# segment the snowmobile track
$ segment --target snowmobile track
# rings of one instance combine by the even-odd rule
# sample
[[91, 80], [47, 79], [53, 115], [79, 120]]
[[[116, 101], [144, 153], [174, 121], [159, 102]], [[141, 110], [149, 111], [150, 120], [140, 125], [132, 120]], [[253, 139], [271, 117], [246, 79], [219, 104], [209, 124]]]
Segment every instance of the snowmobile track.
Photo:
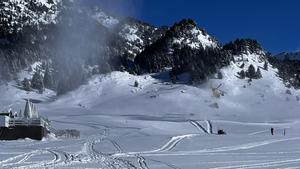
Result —
[[158, 163], [163, 164], [173, 169], [182, 169], [178, 167], [172, 164], [171, 164], [157, 160], [149, 158], [146, 158], [150, 161], [152, 161]]
[[147, 167], [146, 159], [143, 157], [139, 155], [137, 155], [138, 161], [140, 168], [141, 169], [149, 169], [148, 165]]
[[189, 138], [193, 136], [191, 135], [185, 135], [181, 136], [177, 136], [173, 137], [164, 145], [159, 149], [155, 151], [159, 152], [163, 152], [170, 151], [175, 148], [178, 143], [187, 138]]
[[111, 156], [103, 154], [95, 149], [95, 145], [101, 142], [105, 138], [90, 138], [92, 139], [88, 139], [88, 141], [84, 144], [84, 148], [87, 154], [91, 160], [91, 162], [95, 162], [99, 163], [99, 162], [103, 163], [107, 167], [115, 169], [122, 168], [128, 168], [128, 169], [132, 168], [136, 169], [138, 167], [136, 167], [128, 161], [122, 159], [116, 158], [111, 158]]
[[124, 151], [121, 147], [116, 141], [109, 139], [105, 138], [104, 140], [108, 140], [116, 149], [118, 152], [119, 153], [123, 153]]
[[188, 121], [199, 130], [202, 132], [207, 133], [205, 134], [209, 134], [207, 130], [197, 121], [193, 120]]
[[136, 152], [118, 153], [111, 156], [116, 157], [126, 157], [139, 155], [144, 154], [142, 155], [150, 154], [154, 154], [167, 152], [173, 150], [176, 146], [177, 145], [183, 140], [187, 138], [189, 138], [194, 137], [199, 135], [195, 134], [188, 134], [190, 135], [186, 135], [176, 136], [172, 137], [169, 141], [160, 148], [158, 149], [147, 151], [140, 152]]
[[284, 165], [285, 167], [283, 168], [289, 168], [285, 166], [287, 165], [298, 164], [299, 166], [300, 162], [300, 159], [292, 159], [290, 160], [285, 160], [279, 161], [267, 162], [252, 164], [245, 165], [241, 165], [231, 166], [223, 167], [211, 168], [214, 169], [233, 169], [240, 168], [247, 169], [264, 168], [273, 168], [277, 167], [282, 166]]

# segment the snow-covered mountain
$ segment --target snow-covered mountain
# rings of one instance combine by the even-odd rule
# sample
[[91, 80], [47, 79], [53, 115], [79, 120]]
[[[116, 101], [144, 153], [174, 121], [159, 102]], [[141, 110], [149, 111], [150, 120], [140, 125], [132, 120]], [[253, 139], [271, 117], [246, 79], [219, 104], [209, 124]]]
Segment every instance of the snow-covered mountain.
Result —
[[[169, 27], [156, 27], [131, 18], [124, 18], [111, 15], [100, 8], [78, 6], [71, 1], [31, 1], [48, 10], [52, 20], [45, 20], [45, 15], [39, 15], [38, 8], [31, 8], [30, 1], [8, 1], [16, 5], [25, 4], [24, 13], [37, 13], [22, 27], [10, 28], [10, 22], [6, 22], [8, 27], [1, 27], [0, 48], [0, 79], [6, 79], [0, 86], [0, 105], [1, 111], [13, 110], [18, 111], [23, 108], [26, 99], [32, 99], [36, 104], [41, 115], [48, 117], [55, 129], [75, 129], [80, 131], [81, 138], [58, 138], [50, 137], [40, 142], [27, 139], [8, 142], [0, 141], [0, 168], [32, 168], [36, 169], [45, 168], [135, 168], [146, 169], [185, 168], [189, 169], [204, 168], [298, 168], [299, 163], [300, 93], [299, 61], [283, 61], [270, 56], [256, 40], [248, 39], [238, 39], [222, 46], [214, 37], [199, 27], [193, 20], [187, 19], [182, 20]], [[15, 5], [6, 5], [0, 12], [14, 11]], [[223, 136], [216, 135], [221, 129], [228, 134]], [[270, 135], [270, 128], [275, 128], [275, 136]], [[0, 15], [1, 21], [11, 15]]]
[[291, 53], [287, 52], [283, 52], [283, 53], [278, 54], [274, 57], [276, 57], [282, 60], [300, 60], [300, 52], [289, 52]]
[[[191, 19], [183, 19], [172, 26], [159, 28], [131, 18], [126, 18], [110, 15], [99, 7], [89, 7], [73, 1], [60, 1], [56, 0], [46, 1], [42, 0], [30, 1], [2, 1], [0, 7], [2, 8], [0, 17], [1, 25], [1, 39], [0, 61], [1, 65], [0, 72], [1, 79], [11, 80], [17, 78], [19, 72], [36, 62], [43, 63], [38, 72], [46, 72], [47, 78], [51, 80], [46, 87], [54, 89], [61, 94], [75, 89], [87, 80], [91, 75], [105, 73], [113, 71], [126, 71], [139, 74], [163, 72], [169, 70], [171, 79], [174, 83], [183, 74], [187, 74], [190, 78], [189, 82], [200, 83], [210, 79], [215, 72], [221, 76], [220, 69], [227, 66], [232, 62], [244, 60], [243, 54], [256, 54], [262, 56], [262, 60], [266, 65], [268, 60], [279, 69], [278, 75], [288, 84], [298, 88], [297, 64], [285, 63], [292, 66], [282, 66], [281, 62], [266, 55], [262, 47], [257, 41], [249, 39], [239, 39], [221, 46], [215, 38], [202, 29]], [[249, 77], [251, 73], [247, 70], [242, 70], [238, 73], [241, 78]], [[253, 72], [261, 70], [251, 65], [252, 78], [255, 78]], [[233, 56], [240, 56], [238, 59]]]
[[[49, 1], [39, 0], [17, 1], [1, 1], [1, 16], [0, 61], [1, 65], [0, 72], [1, 79], [11, 80], [16, 78], [18, 72], [37, 62], [43, 63], [41, 73], [51, 69], [47, 74], [52, 81], [48, 87], [55, 89], [61, 94], [76, 88], [85, 82], [87, 78], [94, 74], [115, 71], [127, 71], [133, 73], [156, 73], [172, 69], [170, 74], [174, 82], [180, 74], [188, 73], [191, 78], [190, 82], [197, 83], [207, 80], [211, 75], [219, 72], [220, 68], [228, 66], [233, 59], [233, 55], [250, 52], [259, 54], [263, 50], [257, 41], [248, 39], [237, 40], [222, 47], [215, 38], [199, 27], [193, 20], [187, 19], [182, 20], [169, 27], [156, 27], [131, 18], [124, 18], [111, 15], [99, 7], [88, 7], [74, 1], [63, 1], [53, 0]], [[280, 73], [286, 71], [280, 69]]]
[[[13, 82], [0, 86], [0, 102], [3, 109], [13, 108], [17, 110], [22, 108], [26, 98], [34, 98], [41, 115], [49, 117], [55, 129], [76, 129], [80, 131], [81, 137], [76, 139], [54, 138], [50, 137], [40, 142], [27, 139], [9, 142], [1, 142], [0, 168], [67, 168], [155, 168], [159, 169], [176, 168], [187, 168], [191, 169], [202, 168], [258, 168], [267, 167], [272, 168], [280, 166], [291, 167], [299, 165], [298, 155], [299, 133], [300, 125], [299, 121], [300, 91], [286, 86], [278, 75], [278, 69], [274, 68], [266, 59], [266, 55], [262, 52], [261, 54], [247, 52], [232, 56], [233, 60], [228, 65], [221, 68], [222, 79], [216, 74], [207, 81], [197, 86], [193, 86], [179, 83], [175, 84], [171, 83], [168, 72], [155, 74], [133, 75], [126, 72], [115, 72], [91, 77], [86, 84], [71, 92], [59, 97], [55, 97], [55, 92], [47, 90], [42, 94], [32, 91], [28, 92], [14, 87], [17, 83]], [[243, 70], [247, 72], [251, 64], [256, 70], [260, 67], [261, 77], [257, 79], [241, 78], [239, 73]], [[222, 129], [228, 134], [223, 136], [210, 134], [210, 125], [212, 133], [217, 133], [218, 129]], [[270, 127], [275, 128], [275, 136], [270, 135]], [[25, 70], [20, 76], [27, 75]]]
[[[165, 71], [167, 69], [173, 69], [174, 75], [183, 73], [189, 71], [190, 73], [195, 72], [203, 71], [205, 73], [202, 75], [196, 75], [195, 73], [196, 78], [204, 78], [208, 75], [217, 71], [216, 69], [224, 64], [228, 64], [230, 59], [226, 54], [221, 48], [216, 40], [210, 35], [205, 31], [197, 27], [196, 23], [192, 20], [188, 19], [184, 19], [179, 22], [175, 24], [167, 30], [164, 36], [149, 46], [147, 46], [143, 52], [136, 56], [135, 61], [136, 71], [139, 73], [152, 73]], [[210, 67], [210, 70], [205, 68]], [[200, 68], [201, 70], [196, 69]]]
[[[131, 69], [132, 63], [136, 55], [143, 51], [146, 46], [151, 44], [163, 35], [166, 29], [162, 28], [157, 28], [148, 24], [132, 19], [113, 16], [108, 14], [103, 10], [97, 7], [93, 7], [85, 6], [74, 1], [1, 1], [0, 5], [1, 9], [0, 20], [1, 27], [0, 32], [0, 62], [1, 66], [0, 71], [0, 79], [11, 80], [16, 78], [18, 72], [28, 67], [35, 62], [43, 62], [44, 68], [49, 67], [53, 70], [51, 76], [53, 87], [62, 92], [71, 90], [79, 86], [90, 75], [96, 73], [103, 73], [118, 70], [126, 70]], [[69, 85], [69, 81], [73, 81], [73, 85]], [[70, 66], [72, 65], [81, 65], [79, 66]], [[69, 79], [62, 78], [69, 77]], [[74, 77], [79, 76], [79, 78]]]
[[184, 45], [191, 47], [192, 49], [196, 49], [210, 47], [214, 48], [219, 47], [219, 45], [215, 38], [214, 38], [210, 35], [204, 30], [197, 27], [197, 25], [194, 20], [189, 19], [187, 20], [183, 20], [178, 23], [175, 23], [170, 29], [169, 37], [170, 36], [172, 36], [171, 39], [173, 45], [186, 46]]

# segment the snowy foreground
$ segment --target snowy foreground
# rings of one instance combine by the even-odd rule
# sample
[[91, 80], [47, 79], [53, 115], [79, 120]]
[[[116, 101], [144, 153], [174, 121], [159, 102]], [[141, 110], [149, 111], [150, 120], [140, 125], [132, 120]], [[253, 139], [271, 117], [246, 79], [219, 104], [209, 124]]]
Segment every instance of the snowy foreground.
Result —
[[[81, 131], [81, 137], [77, 139], [48, 138], [42, 141], [25, 140], [11, 141], [0, 141], [0, 169], [55, 168], [61, 169], [84, 168], [114, 168], [165, 169], [169, 168], [180, 169], [221, 168], [300, 168], [300, 102], [296, 100], [296, 96], [300, 96], [300, 92], [290, 89], [292, 94], [287, 94], [286, 89], [277, 78], [273, 69], [262, 71], [263, 79], [249, 83], [245, 80], [238, 80], [233, 75], [236, 68], [234, 65], [223, 70], [224, 76], [222, 80], [213, 79], [198, 88], [180, 84], [172, 85], [164, 81], [164, 75], [156, 76], [134, 76], [127, 73], [116, 72], [92, 78], [89, 83], [70, 93], [59, 98], [55, 98], [55, 93], [48, 91], [42, 95], [31, 92], [27, 93], [13, 87], [13, 82], [0, 87], [0, 106], [5, 109], [12, 107], [18, 110], [25, 103], [24, 98], [33, 98], [42, 102], [37, 104], [40, 114], [49, 118], [56, 129], [76, 129]], [[212, 96], [211, 86], [216, 87], [222, 83], [221, 89], [226, 94], [219, 99]], [[211, 123], [214, 134], [219, 129], [224, 129], [228, 135], [220, 136], [210, 133], [207, 127], [208, 119]], [[271, 136], [270, 131], [271, 127], [275, 128], [275, 135]], [[134, 87], [135, 80], [139, 82], [139, 87]], [[282, 134], [286, 129], [286, 136]]]

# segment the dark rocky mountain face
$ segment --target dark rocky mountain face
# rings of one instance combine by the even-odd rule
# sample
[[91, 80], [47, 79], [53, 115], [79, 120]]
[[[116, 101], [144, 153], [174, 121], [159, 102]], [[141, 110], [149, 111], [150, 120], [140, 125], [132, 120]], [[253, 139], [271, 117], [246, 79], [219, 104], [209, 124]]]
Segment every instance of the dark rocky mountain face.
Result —
[[210, 75], [217, 72], [217, 70], [223, 66], [228, 65], [231, 57], [226, 52], [222, 50], [217, 41], [203, 30], [198, 28], [196, 24], [193, 20], [185, 19], [175, 24], [170, 28], [169, 28], [163, 37], [155, 42], [151, 45], [146, 47], [144, 51], [139, 54], [135, 59], [136, 72], [141, 73], [155, 73], [164, 71], [167, 69], [172, 69], [171, 75], [176, 76], [183, 73], [190, 73], [193, 82], [198, 82], [206, 79]]

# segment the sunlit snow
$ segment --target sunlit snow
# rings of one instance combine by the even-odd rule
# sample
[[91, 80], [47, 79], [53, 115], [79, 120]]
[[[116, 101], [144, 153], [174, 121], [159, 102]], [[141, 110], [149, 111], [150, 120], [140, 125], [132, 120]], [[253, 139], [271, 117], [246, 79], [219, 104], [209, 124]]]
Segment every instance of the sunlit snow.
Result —
[[[222, 69], [223, 79], [212, 79], [202, 85], [195, 87], [182, 84], [170, 84], [167, 78], [156, 78], [165, 76], [148, 75], [138, 76], [123, 72], [115, 72], [105, 75], [97, 75], [90, 79], [89, 83], [63, 96], [56, 98], [54, 92], [48, 91], [41, 95], [33, 92], [28, 93], [15, 88], [13, 82], [0, 86], [0, 102], [3, 109], [13, 108], [17, 110], [22, 108], [26, 98], [33, 98], [42, 102], [37, 104], [40, 114], [49, 118], [56, 129], [76, 129], [81, 131], [81, 137], [77, 139], [69, 139], [48, 137], [42, 141], [34, 141], [29, 139], [13, 141], [0, 141], [0, 168], [104, 168], [138, 168], [145, 169], [149, 168], [162, 169], [172, 168], [177, 169], [220, 168], [297, 168], [300, 164], [300, 132], [300, 117], [299, 112], [300, 102], [296, 100], [296, 96], [300, 96], [300, 92], [290, 88], [292, 94], [286, 94], [286, 88], [276, 74], [277, 70], [270, 66], [268, 70], [261, 70], [263, 78], [250, 82], [236, 78], [236, 73], [241, 70], [240, 63], [236, 62]], [[264, 65], [259, 60], [259, 55], [246, 54], [242, 57], [249, 60], [256, 67]], [[219, 86], [225, 95], [220, 98], [213, 97], [211, 88]], [[218, 129], [224, 129], [227, 134], [222, 136], [215, 134]], [[207, 134], [209, 130], [208, 119], [211, 123], [213, 134]], [[275, 136], [270, 135], [270, 127], [275, 127]], [[211, 107], [215, 102], [219, 108]], [[137, 80], [138, 87], [133, 86]]]

